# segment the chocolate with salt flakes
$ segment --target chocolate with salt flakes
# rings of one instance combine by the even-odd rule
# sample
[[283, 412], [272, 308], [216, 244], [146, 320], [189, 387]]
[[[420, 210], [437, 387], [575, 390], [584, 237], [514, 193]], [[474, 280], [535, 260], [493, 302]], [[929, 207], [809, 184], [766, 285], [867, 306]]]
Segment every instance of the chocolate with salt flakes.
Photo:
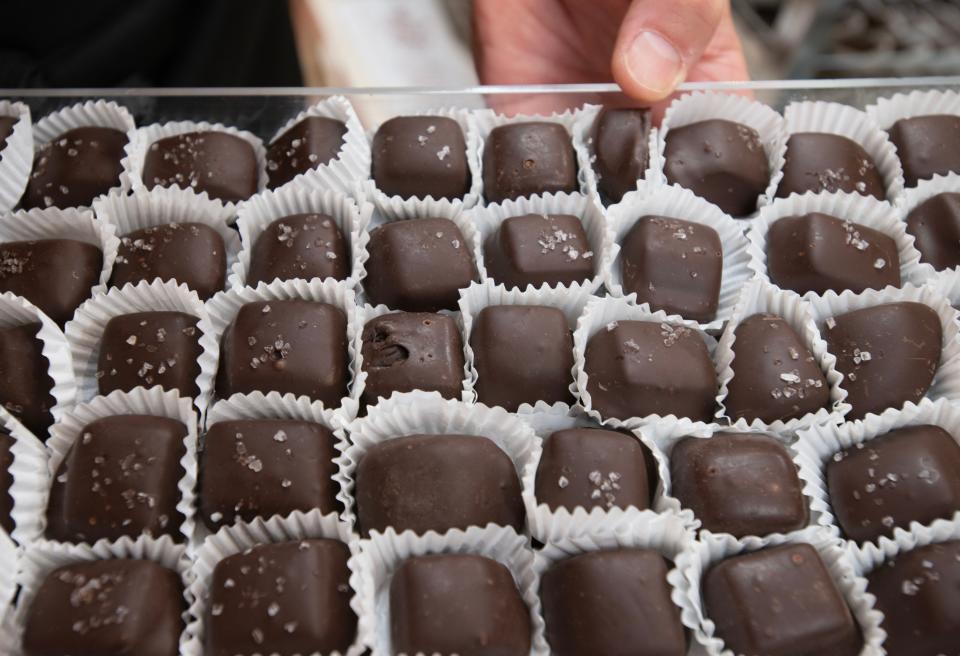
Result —
[[267, 148], [266, 158], [269, 189], [275, 189], [291, 181], [298, 175], [328, 164], [338, 156], [344, 144], [347, 128], [344, 122], [336, 119], [318, 116], [308, 116], [298, 122], [275, 139]]
[[875, 162], [862, 146], [848, 138], [835, 133], [794, 133], [788, 138], [782, 177], [776, 196], [784, 199], [792, 194], [831, 192], [857, 193], [866, 196], [872, 196], [880, 200], [886, 200], [886, 186]]
[[265, 227], [252, 246], [246, 286], [255, 287], [262, 282], [269, 283], [275, 280], [327, 278], [343, 280], [350, 275], [351, 263], [346, 241], [335, 219], [327, 214], [317, 213], [301, 213], [278, 218]]
[[960, 115], [924, 115], [901, 119], [892, 125], [888, 131], [902, 166], [907, 187], [915, 187], [919, 181], [930, 179], [937, 175], [944, 175], [954, 172], [960, 172]]
[[919, 252], [921, 262], [929, 264], [937, 271], [960, 267], [960, 192], [944, 192], [931, 197], [910, 211], [906, 218], [906, 232], [915, 238], [914, 244]]
[[47, 430], [53, 423], [52, 409], [57, 401], [52, 394], [54, 383], [48, 372], [50, 363], [42, 353], [44, 343], [37, 337], [42, 325], [39, 321], [22, 325], [0, 329], [0, 404], [41, 440], [46, 440]]

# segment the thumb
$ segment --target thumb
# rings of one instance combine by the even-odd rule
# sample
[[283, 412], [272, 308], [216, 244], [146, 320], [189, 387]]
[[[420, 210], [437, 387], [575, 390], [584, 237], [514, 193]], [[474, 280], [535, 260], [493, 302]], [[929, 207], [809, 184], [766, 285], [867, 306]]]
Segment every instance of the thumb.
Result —
[[677, 85], [683, 82], [690, 68], [697, 62], [712, 39], [721, 20], [729, 8], [729, 0], [633, 0], [621, 24], [613, 54], [612, 69], [614, 78], [628, 96], [648, 104], [662, 100], [671, 94]]

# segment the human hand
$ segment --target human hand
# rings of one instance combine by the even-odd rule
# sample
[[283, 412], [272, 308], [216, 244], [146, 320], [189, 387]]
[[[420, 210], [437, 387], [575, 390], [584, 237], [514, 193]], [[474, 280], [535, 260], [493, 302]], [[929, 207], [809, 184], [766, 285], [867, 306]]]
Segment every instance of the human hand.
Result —
[[741, 44], [734, 27], [729, 0], [474, 0], [475, 61], [483, 84], [549, 84], [617, 81], [625, 94], [620, 98], [571, 96], [499, 96], [490, 100], [505, 113], [551, 113], [587, 102], [628, 105], [652, 105], [659, 115], [678, 84], [685, 81], [737, 81], [749, 79]]

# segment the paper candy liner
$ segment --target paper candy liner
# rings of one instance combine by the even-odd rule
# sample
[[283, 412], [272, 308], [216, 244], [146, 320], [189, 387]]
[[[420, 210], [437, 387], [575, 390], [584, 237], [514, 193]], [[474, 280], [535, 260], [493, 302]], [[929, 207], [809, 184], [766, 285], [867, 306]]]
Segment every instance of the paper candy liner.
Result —
[[530, 463], [538, 461], [541, 451], [541, 442], [530, 427], [518, 417], [500, 408], [445, 399], [436, 392], [415, 391], [407, 393], [395, 393], [389, 398], [369, 407], [367, 415], [351, 422], [347, 429], [350, 445], [339, 460], [338, 481], [348, 501], [345, 505], [344, 521], [354, 524], [355, 474], [357, 467], [367, 451], [376, 445], [397, 438], [416, 434], [439, 435], [468, 435], [486, 437], [509, 456], [514, 465], [518, 478], [522, 483], [525, 469]]
[[[268, 181], [266, 170], [266, 149], [260, 139], [252, 133], [218, 123], [183, 121], [174, 121], [163, 124], [154, 124], [137, 128], [132, 134], [130, 140], [125, 149], [127, 165], [133, 191], [147, 187], [143, 175], [145, 160], [149, 149], [153, 143], [161, 139], [185, 133], [214, 131], [227, 133], [243, 139], [249, 143], [254, 150], [258, 171], [258, 193], [266, 188]], [[221, 201], [225, 207], [234, 210], [245, 202], [234, 203]]]
[[351, 260], [350, 273], [346, 279], [351, 286], [355, 286], [365, 275], [365, 263], [368, 258], [367, 245], [370, 236], [367, 228], [373, 212], [373, 206], [366, 202], [357, 203], [353, 198], [341, 192], [308, 188], [304, 186], [287, 184], [275, 191], [266, 191], [251, 198], [239, 211], [237, 226], [244, 247], [230, 270], [229, 287], [246, 287], [252, 252], [258, 240], [268, 226], [276, 220], [296, 214], [317, 213], [329, 215], [334, 219], [343, 236]]
[[908, 283], [901, 288], [888, 287], [883, 290], [868, 290], [859, 294], [854, 294], [848, 290], [839, 295], [832, 292], [820, 297], [810, 299], [810, 305], [815, 323], [825, 339], [828, 321], [835, 316], [859, 309], [893, 302], [916, 302], [926, 304], [938, 314], [942, 327], [943, 340], [939, 365], [931, 385], [925, 396], [931, 399], [945, 398], [960, 401], [960, 339], [958, 335], [957, 312], [941, 294], [931, 286], [918, 287]]
[[[485, 244], [488, 238], [499, 230], [501, 225], [507, 218], [530, 214], [564, 214], [577, 216], [581, 221], [591, 249], [589, 253], [593, 263], [594, 273], [593, 278], [568, 285], [541, 285], [541, 290], [552, 287], [577, 293], [578, 288], [585, 288], [591, 293], [596, 291], [602, 283], [602, 269], [606, 254], [611, 245], [602, 209], [597, 199], [580, 194], [559, 193], [532, 196], [474, 208], [463, 213], [464, 220], [476, 225], [475, 256], [478, 263], [485, 261]], [[485, 267], [478, 266], [481, 272], [481, 281], [495, 280]], [[531, 284], [526, 289], [535, 289]], [[588, 254], [582, 253], [580, 258]]]
[[[9, 472], [13, 480], [9, 492], [13, 502], [11, 516], [14, 522], [14, 529], [10, 537], [22, 546], [41, 538], [46, 507], [45, 495], [50, 484], [48, 473], [48, 452], [43, 443], [39, 440], [5, 409], [0, 408], [0, 426], [15, 439], [10, 449], [13, 457]], [[4, 599], [2, 592], [2, 581], [0, 581], [0, 608]], [[4, 560], [0, 554], [0, 564]], [[0, 536], [5, 536], [1, 529]]]
[[220, 344], [225, 330], [233, 322], [242, 306], [254, 302], [298, 299], [330, 304], [340, 309], [346, 315], [349, 374], [348, 388], [350, 392], [348, 397], [342, 397], [338, 412], [346, 422], [357, 416], [359, 406], [355, 364], [357, 360], [354, 346], [359, 329], [357, 325], [355, 307], [355, 295], [348, 282], [330, 279], [309, 281], [301, 279], [289, 280], [275, 280], [269, 284], [261, 282], [256, 288], [246, 287], [237, 287], [216, 295], [207, 303], [215, 343]]
[[33, 141], [30, 108], [24, 103], [0, 100], [0, 117], [19, 117], [6, 141], [6, 145], [0, 151], [0, 211], [8, 211], [17, 205], [26, 187], [33, 164]]
[[[665, 186], [641, 182], [636, 192], [628, 192], [619, 203], [607, 209], [607, 223], [610, 234], [610, 247], [605, 253], [601, 267], [604, 285], [611, 296], [624, 297], [634, 304], [638, 304], [636, 292], [627, 294], [623, 287], [621, 243], [640, 218], [647, 216], [674, 218], [706, 226], [714, 230], [720, 239], [723, 254], [722, 275], [717, 312], [714, 320], [699, 324], [702, 330], [719, 331], [732, 312], [740, 289], [753, 277], [747, 240], [744, 235], [742, 225], [714, 205], [699, 197], [689, 190], [677, 185]], [[642, 303], [641, 307], [650, 308], [649, 303]], [[669, 315], [677, 320], [680, 315]]]
[[701, 592], [701, 579], [709, 568], [722, 560], [739, 554], [788, 543], [806, 543], [816, 548], [860, 628], [864, 645], [859, 656], [878, 656], [884, 653], [880, 647], [886, 633], [879, 627], [882, 615], [874, 609], [872, 596], [865, 594], [866, 580], [854, 574], [850, 560], [832, 536], [818, 528], [808, 528], [788, 535], [773, 535], [763, 538], [750, 537], [738, 540], [729, 535], [703, 532], [692, 548], [682, 551], [675, 563], [683, 576], [677, 581], [684, 625], [695, 627], [694, 638], [709, 656], [734, 656], [734, 652], [726, 648], [724, 642], [717, 636], [714, 622], [706, 617]]
[[[307, 513], [295, 512], [283, 517], [275, 516], [267, 520], [259, 518], [250, 523], [227, 526], [207, 538], [196, 552], [191, 570], [190, 594], [193, 601], [190, 610], [191, 619], [187, 630], [188, 638], [182, 652], [184, 656], [204, 656], [204, 624], [210, 597], [210, 587], [215, 568], [223, 559], [261, 545], [321, 538], [338, 540], [348, 546], [352, 555], [348, 562], [350, 573], [349, 581], [354, 593], [349, 604], [359, 618], [361, 611], [361, 605], [357, 593], [360, 582], [357, 563], [359, 551], [359, 542], [351, 533], [349, 527], [338, 520], [335, 512], [323, 516], [318, 509]], [[357, 656], [365, 650], [358, 635], [353, 645], [345, 652], [344, 656]], [[278, 656], [276, 651], [265, 650], [254, 652], [248, 656]], [[340, 656], [340, 652], [325, 653], [311, 652], [301, 656]]]
[[[5, 617], [7, 611], [14, 600], [16, 589], [16, 575], [18, 568], [18, 557], [17, 546], [5, 532], [0, 531], [0, 625]], [[0, 638], [4, 635], [0, 627]]]
[[[945, 400], [932, 401], [924, 399], [918, 404], [909, 403], [902, 409], [888, 409], [879, 415], [871, 414], [862, 421], [845, 423], [841, 426], [814, 426], [800, 432], [798, 441], [794, 444], [795, 459], [808, 496], [812, 499], [811, 507], [818, 516], [818, 523], [835, 535], [842, 535], [833, 512], [825, 472], [827, 463], [837, 452], [868, 442], [893, 430], [907, 426], [934, 425], [941, 427], [960, 443], [960, 407]], [[884, 549], [888, 544], [923, 527], [915, 521], [906, 526], [896, 526], [893, 530], [893, 537], [882, 536], [868, 543], [859, 544], [851, 540], [846, 540], [847, 548], [853, 552], [859, 552], [865, 549]], [[940, 518], [927, 526], [929, 528], [950, 521]], [[960, 523], [960, 510], [948, 519]]]
[[291, 119], [278, 130], [270, 140], [271, 144], [306, 117], [319, 117], [330, 118], [342, 121], [347, 127], [343, 144], [336, 158], [325, 164], [295, 176], [287, 185], [323, 190], [334, 190], [360, 198], [362, 194], [361, 184], [369, 177], [371, 156], [369, 143], [362, 125], [352, 105], [346, 97], [340, 95], [329, 97], [312, 105]]
[[192, 188], [182, 189], [175, 187], [154, 187], [151, 191], [141, 187], [131, 193], [112, 193], [101, 197], [94, 201], [93, 208], [98, 220], [115, 225], [117, 236], [122, 239], [136, 230], [175, 223], [199, 223], [214, 229], [223, 239], [226, 250], [226, 271], [229, 276], [231, 266], [235, 266], [241, 247], [240, 238], [230, 224], [233, 220], [234, 212], [219, 200], [210, 198], [205, 191], [198, 195]]
[[[840, 387], [844, 377], [836, 369], [836, 357], [827, 352], [827, 344], [820, 334], [813, 319], [809, 305], [796, 293], [782, 290], [768, 283], [755, 279], [743, 287], [735, 309], [718, 342], [715, 358], [720, 384], [720, 408], [716, 415], [718, 423], [730, 424], [730, 430], [742, 432], [751, 429], [788, 435], [803, 427], [825, 423], [840, 424], [851, 406], [845, 402], [848, 393]], [[735, 420], [727, 416], [725, 403], [730, 384], [735, 374], [735, 332], [740, 322], [757, 313], [768, 313], [780, 317], [794, 329], [815, 359], [829, 386], [830, 396], [829, 405], [797, 418], [773, 421], [769, 424], [758, 418], [751, 420], [744, 418]]]
[[[480, 168], [480, 142], [470, 111], [465, 109], [441, 108], [415, 114], [419, 116], [433, 116], [451, 118], [459, 124], [464, 134], [468, 169], [471, 176], [470, 188], [463, 198], [449, 199], [429, 196], [404, 198], [400, 196], [389, 196], [377, 188], [370, 170], [370, 178], [362, 185], [367, 198], [376, 205], [378, 211], [390, 220], [407, 219], [448, 215], [474, 206], [481, 200], [482, 178]], [[368, 136], [371, 144], [377, 130], [371, 130]]]
[[[363, 330], [367, 323], [376, 318], [384, 315], [398, 312], [382, 304], [375, 306], [367, 304], [360, 304], [357, 308], [356, 318], [357, 328], [354, 345], [356, 359], [354, 367], [356, 372], [355, 384], [356, 392], [356, 398], [360, 399], [365, 389], [369, 373], [363, 370]], [[463, 314], [459, 311], [440, 310], [438, 314], [446, 315], [452, 317], [456, 323], [464, 348], [463, 382], [460, 400], [466, 403], [472, 403], [475, 399], [471, 377], [473, 373], [471, 362], [471, 355], [466, 351], [469, 347], [467, 338], [464, 331]]]
[[174, 311], [190, 314], [198, 318], [199, 341], [202, 351], [198, 361], [200, 372], [195, 382], [200, 393], [194, 401], [202, 416], [210, 402], [219, 354], [218, 343], [207, 311], [195, 292], [189, 290], [185, 284], [178, 285], [175, 281], [161, 281], [157, 279], [151, 282], [141, 281], [137, 285], [128, 284], [121, 288], [114, 288], [87, 301], [78, 308], [73, 320], [68, 323], [65, 329], [70, 346], [79, 389], [78, 401], [88, 401], [99, 394], [99, 385], [96, 376], [101, 340], [105, 326], [111, 318], [121, 315], [141, 312]]
[[665, 114], [655, 142], [656, 147], [651, 149], [651, 168], [654, 175], [648, 179], [668, 184], [665, 172], [665, 159], [666, 139], [671, 129], [709, 120], [720, 119], [742, 124], [753, 129], [759, 134], [768, 162], [770, 181], [765, 191], [757, 200], [758, 207], [763, 207], [773, 199], [782, 176], [786, 150], [785, 129], [781, 116], [768, 106], [738, 94], [709, 92], [697, 92], [684, 95], [673, 101]]
[[[906, 190], [903, 195], [898, 209], [904, 222], [906, 221], [912, 211], [926, 201], [935, 196], [945, 193], [960, 193], [960, 173], [951, 173], [945, 176], [938, 175], [928, 180], [920, 181], [917, 186]], [[932, 264], [918, 261], [911, 271], [910, 276], [912, 282], [919, 284], [936, 277], [958, 270], [957, 267], [941, 271], [936, 270]]]
[[[98, 100], [89, 100], [63, 108], [45, 116], [36, 122], [33, 127], [33, 146], [37, 155], [43, 146], [68, 131], [84, 127], [102, 127], [115, 129], [126, 133], [128, 142], [132, 140], [136, 127], [134, 119], [127, 108], [112, 101]], [[125, 156], [120, 162], [122, 169], [116, 185], [110, 191], [127, 192], [132, 186], [128, 160], [128, 154], [125, 150]], [[85, 206], [79, 209], [89, 209]]]
[[404, 561], [414, 557], [432, 554], [473, 554], [493, 559], [509, 569], [524, 601], [530, 610], [532, 635], [530, 656], [547, 656], [550, 652], [545, 640], [538, 593], [539, 580], [533, 568], [534, 554], [527, 546], [526, 539], [508, 527], [497, 527], [491, 524], [484, 528], [472, 527], [464, 531], [456, 529], [440, 534], [432, 531], [420, 536], [408, 531], [398, 534], [391, 528], [384, 534], [375, 532], [370, 539], [361, 541], [358, 560], [360, 613], [359, 632], [365, 645], [372, 650], [372, 656], [390, 656], [394, 653], [391, 647], [389, 595], [390, 584], [394, 573]]
[[[75, 403], [78, 395], [78, 383], [75, 377], [71, 349], [63, 332], [51, 319], [27, 300], [9, 292], [0, 293], [0, 328], [10, 328], [38, 321], [41, 325], [37, 335], [42, 344], [42, 354], [48, 362], [48, 374], [53, 381], [53, 386], [50, 393], [56, 401], [50, 411], [55, 421], [59, 421], [67, 410]], [[46, 435], [37, 435], [41, 441], [46, 440]]]
[[802, 101], [789, 104], [784, 111], [784, 125], [788, 135], [811, 132], [836, 134], [847, 138], [859, 144], [872, 159], [882, 177], [886, 191], [887, 202], [894, 204], [899, 200], [904, 188], [904, 177], [896, 151], [886, 132], [878, 128], [865, 112], [844, 104], [820, 101]]
[[17, 241], [30, 241], [52, 239], [70, 239], [94, 245], [102, 251], [103, 261], [99, 283], [91, 289], [90, 296], [105, 292], [120, 243], [113, 224], [96, 220], [92, 212], [75, 208], [63, 209], [51, 207], [44, 209], [21, 210], [8, 214], [0, 215], [0, 244]]
[[[901, 282], [909, 282], [921, 256], [914, 246], [914, 238], [906, 232], [905, 223], [896, 209], [888, 203], [879, 201], [872, 197], [841, 192], [816, 194], [810, 191], [802, 195], [794, 194], [784, 199], [779, 198], [760, 210], [759, 216], [753, 221], [748, 237], [749, 241], [748, 251], [751, 257], [750, 267], [761, 280], [770, 282], [767, 252], [767, 235], [772, 224], [785, 217], [802, 216], [816, 211], [857, 225], [869, 227], [892, 238], [897, 245]], [[809, 300], [818, 296], [817, 292], [809, 291], [802, 295], [804, 299]], [[893, 266], [888, 261], [884, 266]]]
[[[97, 560], [126, 559], [148, 560], [159, 564], [178, 573], [184, 585], [184, 607], [188, 608], [194, 603], [189, 588], [190, 563], [185, 554], [186, 546], [174, 543], [167, 535], [158, 539], [143, 535], [136, 539], [125, 538], [112, 542], [101, 541], [93, 545], [59, 543], [43, 541], [29, 547], [23, 554], [17, 580], [22, 587], [15, 615], [16, 643], [18, 649], [31, 604], [45, 579], [58, 568], [72, 564]], [[185, 627], [181, 635], [179, 656], [189, 656], [184, 650], [189, 636], [186, 627], [190, 620], [189, 613], [185, 610], [182, 615]]]
[[[611, 325], [619, 321], [643, 321], [669, 324], [694, 329], [703, 339], [713, 360], [717, 345], [716, 340], [700, 330], [696, 322], [669, 317], [662, 311], [652, 312], [647, 308], [634, 305], [624, 298], [608, 297], [590, 299], [574, 331], [575, 383], [570, 387], [578, 401], [577, 408], [606, 427], [633, 429], [646, 424], [659, 421], [663, 418], [655, 414], [644, 417], [634, 417], [627, 420], [601, 417], [600, 412], [593, 408], [591, 395], [587, 388], [588, 377], [585, 368], [585, 352], [590, 339], [601, 330], [612, 330]], [[719, 379], [717, 404], [723, 399], [719, 396]]]
[[[505, 305], [543, 306], [559, 309], [565, 316], [571, 332], [576, 328], [577, 322], [591, 296], [588, 288], [576, 286], [569, 289], [561, 287], [550, 288], [545, 286], [539, 289], [529, 287], [524, 291], [495, 284], [493, 280], [489, 279], [479, 284], [475, 283], [465, 290], [461, 290], [460, 306], [464, 328], [464, 343], [469, 371], [466, 388], [475, 396], [475, 388], [479, 375], [475, 365], [475, 355], [470, 343], [473, 325], [478, 314], [486, 307]], [[550, 404], [539, 400], [535, 404], [522, 403], [516, 411], [520, 414], [551, 412], [564, 415], [570, 414], [571, 405], [561, 402]], [[573, 380], [572, 369], [569, 380]]]
[[924, 283], [924, 286], [928, 287], [937, 294], [945, 298], [951, 306], [955, 308], [960, 307], [960, 269], [952, 269], [939, 272]]

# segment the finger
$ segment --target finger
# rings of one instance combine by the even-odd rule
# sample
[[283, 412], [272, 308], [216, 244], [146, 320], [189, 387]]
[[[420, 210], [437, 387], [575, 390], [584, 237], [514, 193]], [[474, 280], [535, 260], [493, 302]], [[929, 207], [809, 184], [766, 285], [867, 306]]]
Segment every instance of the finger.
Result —
[[700, 58], [713, 37], [721, 21], [729, 11], [729, 0], [633, 0], [620, 27], [612, 60], [613, 77], [628, 95], [642, 102], [651, 103], [666, 99], [685, 78], [688, 72]]

